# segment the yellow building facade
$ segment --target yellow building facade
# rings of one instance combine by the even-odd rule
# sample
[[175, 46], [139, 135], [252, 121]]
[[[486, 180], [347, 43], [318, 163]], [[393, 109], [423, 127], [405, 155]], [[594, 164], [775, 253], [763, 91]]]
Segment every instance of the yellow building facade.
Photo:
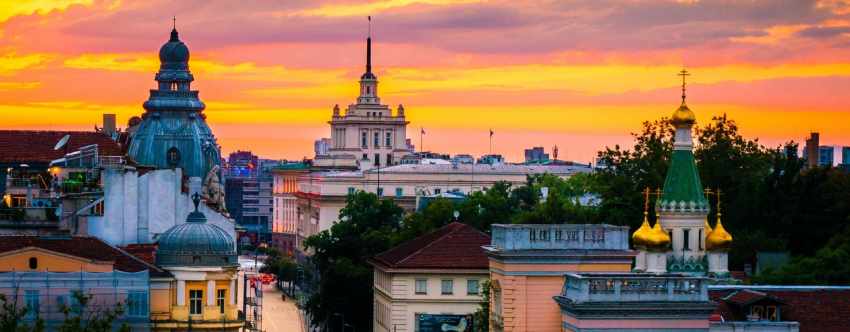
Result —
[[[157, 264], [170, 273], [171, 278], [151, 279], [151, 322], [152, 331], [175, 331], [200, 330], [237, 331], [244, 326], [244, 319], [240, 318], [237, 303], [238, 291], [237, 287], [238, 269], [235, 242], [225, 231], [214, 225], [207, 223], [204, 215], [196, 210], [188, 215], [186, 223], [175, 226], [160, 236], [156, 256]], [[196, 194], [194, 198], [197, 207], [199, 200]]]

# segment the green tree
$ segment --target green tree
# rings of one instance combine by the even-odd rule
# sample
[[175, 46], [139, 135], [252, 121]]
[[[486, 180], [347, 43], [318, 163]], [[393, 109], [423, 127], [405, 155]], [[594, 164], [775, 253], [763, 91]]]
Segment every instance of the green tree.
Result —
[[755, 277], [753, 282], [763, 284], [812, 284], [835, 285], [850, 285], [850, 264], [846, 264], [850, 259], [850, 227], [846, 227], [844, 231], [837, 234], [829, 240], [827, 244], [816, 252], [814, 256], [797, 256], [789, 263], [775, 271], [768, 270]]
[[392, 246], [394, 233], [398, 232], [404, 211], [390, 199], [379, 199], [374, 193], [358, 192], [348, 197], [347, 204], [340, 212], [340, 220], [328, 230], [308, 238], [305, 242], [306, 247], [314, 251], [312, 258], [320, 277], [318, 291], [311, 296], [307, 303], [307, 309], [312, 314], [314, 324], [331, 323], [345, 317], [346, 323], [354, 325], [357, 330], [367, 330], [370, 326], [372, 314], [372, 299], [373, 271], [367, 260], [377, 254], [387, 250]]
[[11, 300], [4, 294], [0, 294], [0, 331], [5, 332], [43, 332], [45, 328], [43, 319], [38, 318], [34, 321], [32, 326], [28, 325], [24, 318], [31, 309], [27, 307], [18, 305], [18, 291], [17, 287], [14, 291], [15, 296], [13, 296]]
[[[75, 307], [64, 305], [60, 308], [65, 317], [62, 323], [56, 331], [63, 332], [109, 332], [114, 331], [114, 322], [124, 314], [124, 307], [120, 302], [114, 307], [98, 310], [89, 307], [94, 295], [86, 295], [79, 291], [75, 291], [70, 295], [78, 305]], [[126, 323], [122, 323], [118, 330], [122, 332], [129, 332], [130, 328]]]
[[641, 194], [645, 188], [659, 188], [663, 185], [669, 165], [669, 158], [672, 152], [672, 146], [675, 130], [667, 118], [652, 122], [644, 122], [641, 132], [632, 134], [635, 140], [635, 144], [631, 150], [624, 150], [617, 145], [613, 148], [606, 148], [598, 153], [601, 164], [606, 166], [594, 174], [596, 188], [600, 196], [601, 202], [599, 208], [600, 214], [599, 218], [606, 223], [617, 225], [628, 225], [636, 229], [642, 220], [643, 198]]
[[487, 280], [482, 283], [481, 288], [482, 289], [481, 300], [479, 304], [479, 308], [475, 311], [473, 315], [474, 324], [474, 332], [488, 332], [489, 330], [490, 314], [489, 316], [490, 304], [490, 295], [492, 286], [490, 281]]

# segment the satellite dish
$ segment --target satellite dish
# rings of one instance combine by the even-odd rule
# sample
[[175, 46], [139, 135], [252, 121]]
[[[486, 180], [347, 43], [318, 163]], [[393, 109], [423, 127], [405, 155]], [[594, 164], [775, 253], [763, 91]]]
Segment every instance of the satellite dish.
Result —
[[65, 146], [68, 142], [70, 138], [70, 134], [66, 134], [57, 142], [54, 148], [54, 150], [58, 150]]

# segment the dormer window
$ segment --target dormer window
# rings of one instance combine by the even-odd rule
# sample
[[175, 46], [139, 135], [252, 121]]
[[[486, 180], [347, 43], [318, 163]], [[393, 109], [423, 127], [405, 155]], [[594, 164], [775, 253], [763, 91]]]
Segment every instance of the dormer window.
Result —
[[28, 261], [29, 268], [32, 270], [34, 270], [38, 268], [38, 259], [35, 257], [30, 257]]

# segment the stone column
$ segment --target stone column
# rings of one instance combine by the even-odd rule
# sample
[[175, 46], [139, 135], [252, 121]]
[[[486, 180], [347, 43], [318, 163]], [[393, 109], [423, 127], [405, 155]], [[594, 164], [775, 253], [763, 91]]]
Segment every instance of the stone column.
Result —
[[208, 280], [207, 283], [207, 306], [214, 306], [216, 297], [215, 290], [216, 292], [215, 284], [215, 280]]
[[728, 253], [724, 251], [712, 251], [708, 253], [708, 272], [718, 275], [725, 275], [729, 273], [728, 268]]
[[647, 266], [646, 272], [651, 273], [666, 273], [667, 257], [666, 253], [662, 252], [649, 252], [646, 254]]
[[234, 277], [230, 282], [229, 293], [229, 298], [230, 305], [236, 305], [237, 301], [236, 296], [236, 291], [238, 286], [237, 281], [238, 280]]
[[184, 280], [178, 280], [177, 283], [177, 289], [176, 293], [177, 302], [177, 306], [185, 306], [185, 300], [186, 296], [185, 291], [186, 286]]
[[635, 258], [635, 266], [633, 270], [636, 271], [641, 272], [646, 271], [647, 267], [647, 253], [644, 249], [639, 249], [637, 256]]

